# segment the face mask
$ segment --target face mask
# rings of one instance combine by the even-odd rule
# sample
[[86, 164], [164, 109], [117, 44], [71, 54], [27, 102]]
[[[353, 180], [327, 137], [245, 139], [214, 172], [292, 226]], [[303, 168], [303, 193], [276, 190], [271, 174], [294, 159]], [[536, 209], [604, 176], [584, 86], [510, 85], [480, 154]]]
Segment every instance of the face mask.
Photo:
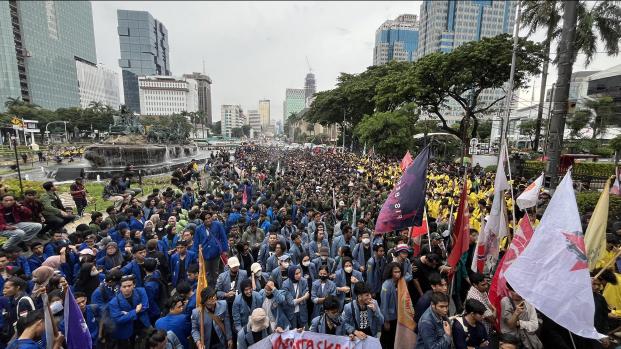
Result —
[[282, 265], [284, 268], [289, 268], [290, 264], [289, 262], [283, 262]]
[[353, 270], [353, 268], [351, 267], [345, 267], [344, 269], [346, 273], [351, 273]]
[[308, 267], [310, 265], [310, 261], [303, 261], [302, 264], [303, 266]]
[[328, 276], [326, 275], [321, 275], [319, 276], [322, 281], [326, 281], [328, 278]]
[[368, 238], [363, 238], [362, 240], [363, 244], [368, 245], [370, 243], [370, 239]]
[[53, 314], [56, 314], [62, 311], [63, 309], [63, 305], [61, 301], [55, 301], [50, 304], [50, 309]]
[[328, 259], [328, 256], [321, 256], [321, 259], [325, 261], [326, 260]]
[[97, 276], [99, 275], [99, 271], [97, 270], [92, 270], [90, 274], [92, 276]]

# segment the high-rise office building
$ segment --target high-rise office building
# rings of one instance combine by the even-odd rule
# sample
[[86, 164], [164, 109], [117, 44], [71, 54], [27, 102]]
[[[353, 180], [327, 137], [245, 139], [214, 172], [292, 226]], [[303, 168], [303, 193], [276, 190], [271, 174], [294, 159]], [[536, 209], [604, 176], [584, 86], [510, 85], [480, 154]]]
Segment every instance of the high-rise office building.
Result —
[[187, 78], [180, 79], [170, 76], [140, 76], [138, 79], [140, 104], [142, 107], [141, 115], [147, 115], [164, 116], [184, 112], [197, 112], [199, 103], [198, 92], [198, 83], [196, 80]]
[[316, 84], [315, 75], [311, 72], [310, 72], [306, 75], [305, 79], [305, 83], [304, 87], [305, 91], [305, 99], [307, 99], [313, 96], [316, 92]]
[[84, 108], [88, 108], [91, 102], [98, 102], [114, 109], [118, 109], [120, 105], [119, 87], [118, 80], [118, 76], [117, 72], [100, 64], [96, 65], [80, 60], [76, 61], [77, 82], [79, 89], [80, 107]]
[[121, 57], [118, 64], [122, 69], [125, 104], [129, 109], [137, 113], [141, 112], [138, 78], [140, 76], [171, 76], [169, 56], [168, 35], [166, 27], [160, 22], [152, 17], [150, 13], [145, 11], [117, 10], [118, 22], [118, 29]]
[[91, 3], [87, 1], [76, 2], [60, 1], [11, 1], [0, 1], [0, 101], [0, 111], [4, 110], [4, 101], [8, 98], [18, 98], [51, 110], [63, 107], [76, 107], [80, 105], [80, 95], [77, 81], [76, 60], [81, 60], [92, 64], [96, 64], [96, 54]]
[[263, 100], [259, 100], [258, 110], [260, 115], [261, 125], [263, 131], [268, 131], [270, 127], [270, 100], [265, 99]]
[[[502, 1], [480, 0], [424, 0], [420, 9], [420, 26], [419, 43], [417, 53], [417, 58], [436, 52], [449, 52], [465, 43], [495, 36], [504, 33], [512, 33], [514, 25], [517, 1], [512, 0]], [[449, 124], [457, 123], [463, 117], [463, 108], [451, 99], [442, 111]], [[483, 90], [478, 98], [479, 106], [488, 105], [505, 94], [502, 89]], [[491, 115], [505, 104], [497, 103], [494, 108], [489, 110], [489, 115]]]
[[284, 113], [285, 117], [285, 121], [292, 113], [296, 114], [306, 107], [305, 89], [297, 89], [287, 88], [286, 90], [285, 107], [285, 111]]
[[419, 32], [417, 16], [412, 14], [402, 14], [394, 20], [387, 20], [376, 30], [375, 39], [375, 44], [373, 61], [373, 65], [382, 65], [394, 60], [397, 61], [406, 61], [411, 62], [415, 60], [419, 39]]
[[262, 128], [261, 120], [261, 116], [258, 110], [248, 110], [247, 115], [248, 118], [247, 123], [255, 132], [255, 134], [257, 134], [261, 132]]
[[221, 105], [221, 135], [225, 137], [231, 137], [232, 129], [242, 127], [246, 122], [246, 120], [242, 109], [240, 105]]
[[198, 111], [204, 115], [206, 123], [211, 126], [213, 120], [212, 115], [211, 92], [211, 87], [212, 81], [210, 77], [204, 74], [195, 72], [191, 74], [184, 74], [183, 76], [184, 78], [196, 80], [198, 84]]

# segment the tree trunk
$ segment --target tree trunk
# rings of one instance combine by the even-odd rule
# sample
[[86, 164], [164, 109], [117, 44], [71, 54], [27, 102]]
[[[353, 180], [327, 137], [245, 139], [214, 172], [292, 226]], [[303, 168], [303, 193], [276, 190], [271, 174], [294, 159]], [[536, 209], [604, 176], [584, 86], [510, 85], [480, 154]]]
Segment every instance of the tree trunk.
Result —
[[564, 129], [568, 107], [567, 103], [569, 94], [569, 90], [572, 71], [574, 60], [574, 52], [577, 16], [577, 1], [568, 1], [564, 3], [563, 24], [560, 44], [559, 42], [560, 52], [558, 62], [558, 74], [554, 99], [554, 105], [550, 123], [550, 130], [548, 140], [548, 157], [549, 157], [546, 174], [551, 177], [550, 187], [555, 189], [558, 179], [558, 170], [562, 145]]
[[546, 89], [547, 78], [549, 65], [550, 49], [550, 43], [553, 29], [549, 25], [548, 32], [547, 43], [544, 48], [544, 54], [546, 58], [543, 63], [541, 79], [540, 96], [537, 116], [536, 123], [536, 130], [537, 130], [533, 144], [533, 151], [537, 152], [538, 150], [540, 139], [540, 130], [542, 125], [543, 109], [545, 101]]

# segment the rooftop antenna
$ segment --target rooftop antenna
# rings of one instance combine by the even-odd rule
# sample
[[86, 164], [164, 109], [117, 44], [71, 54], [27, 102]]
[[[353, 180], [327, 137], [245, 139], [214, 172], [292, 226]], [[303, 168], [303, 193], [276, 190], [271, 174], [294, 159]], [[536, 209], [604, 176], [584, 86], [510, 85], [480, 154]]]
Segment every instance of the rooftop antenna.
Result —
[[312, 74], [312, 68], [309, 61], [308, 56], [306, 56], [306, 62], [310, 73], [311, 72]]

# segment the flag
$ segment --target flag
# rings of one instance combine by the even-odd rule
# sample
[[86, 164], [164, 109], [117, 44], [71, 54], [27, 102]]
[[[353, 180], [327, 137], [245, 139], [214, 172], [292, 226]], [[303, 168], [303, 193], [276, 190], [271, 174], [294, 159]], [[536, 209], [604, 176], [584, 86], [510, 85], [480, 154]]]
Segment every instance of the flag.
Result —
[[544, 178], [543, 172], [540, 176], [525, 189], [516, 200], [516, 203], [521, 210], [522, 210], [536, 206], [543, 182]]
[[[508, 290], [506, 286], [505, 271], [522, 252], [529, 243], [534, 232], [533, 228], [527, 215], [525, 215], [519, 222], [510, 245], [500, 262], [493, 277], [489, 291], [489, 298], [492, 305], [500, 312], [502, 298], [509, 295]], [[497, 330], [500, 330], [500, 317], [496, 317], [496, 324]]]
[[246, 185], [244, 185], [242, 196], [242, 204], [245, 205], [248, 203], [248, 197]]
[[518, 294], [553, 321], [577, 335], [598, 340], [604, 337], [594, 327], [594, 317], [595, 309], [590, 277], [580, 218], [576, 202], [570, 170], [568, 171], [556, 190], [529, 244], [508, 268], [505, 273], [506, 280]]
[[429, 231], [428, 232], [427, 216], [426, 209], [424, 209], [423, 215], [422, 222], [420, 226], [415, 226], [411, 227], [411, 230], [410, 235], [412, 239], [419, 237], [428, 233]]
[[54, 323], [54, 319], [51, 313], [47, 293], [43, 292], [41, 296], [43, 302], [44, 316], [44, 322], [46, 345], [46, 349], [52, 349], [56, 332]]
[[616, 195], [621, 196], [621, 187], [619, 181], [618, 168], [616, 168], [615, 171], [615, 180], [613, 185], [611, 189], [610, 188], [610, 193]]
[[456, 267], [461, 257], [469, 248], [469, 235], [470, 231], [469, 222], [469, 212], [467, 200], [468, 200], [467, 185], [467, 179], [464, 175], [463, 182], [463, 188], [460, 197], [456, 220], [455, 221], [452, 234], [453, 246], [450, 254], [448, 258], [448, 265], [454, 268]]
[[609, 208], [609, 200], [610, 192], [609, 188], [610, 184], [610, 180], [607, 180], [604, 188], [596, 205], [586, 230], [584, 240], [587, 253], [589, 268], [592, 271], [595, 267], [597, 262], [603, 258], [606, 251], [606, 233]]
[[410, 153], [408, 149], [400, 164], [401, 171], [403, 172], [414, 162]]
[[426, 190], [426, 177], [430, 154], [429, 147], [425, 147], [410, 166], [406, 170], [397, 182], [383, 205], [376, 222], [375, 231], [379, 233], [383, 233], [406, 228], [413, 226], [420, 226], [422, 221]]
[[498, 259], [500, 239], [507, 235], [507, 219], [505, 195], [505, 190], [509, 189], [509, 185], [505, 174], [506, 152], [505, 144], [503, 143], [499, 156], [497, 170], [495, 177], [494, 188], [494, 196], [491, 209], [483, 228], [478, 236], [475, 258], [472, 259], [471, 269], [476, 272], [487, 274], [495, 267]]
[[405, 279], [404, 277], [401, 277], [398, 282], [397, 297], [398, 302], [397, 307], [397, 318], [396, 331], [394, 343], [394, 349], [408, 349], [412, 348], [414, 343], [416, 343], [416, 336], [414, 332], [416, 325], [414, 318], [415, 312]]
[[[413, 254], [415, 256], [419, 256], [420, 254], [422, 242], [422, 235], [418, 235], [418, 236], [412, 238], [412, 242]], [[409, 230], [410, 236], [412, 236], [412, 233], [413, 227], [410, 227]]]
[[199, 246], [199, 253], [198, 257], [199, 265], [199, 274], [197, 279], [196, 296], [196, 304], [200, 307], [202, 303], [201, 294], [203, 289], [207, 288], [208, 284], [206, 276], [206, 271], [205, 262], [202, 251], [202, 246]]
[[79, 307], [71, 291], [71, 287], [66, 290], [64, 305], [64, 331], [66, 339], [66, 349], [92, 349], [92, 341], [90, 332], [82, 312]]

